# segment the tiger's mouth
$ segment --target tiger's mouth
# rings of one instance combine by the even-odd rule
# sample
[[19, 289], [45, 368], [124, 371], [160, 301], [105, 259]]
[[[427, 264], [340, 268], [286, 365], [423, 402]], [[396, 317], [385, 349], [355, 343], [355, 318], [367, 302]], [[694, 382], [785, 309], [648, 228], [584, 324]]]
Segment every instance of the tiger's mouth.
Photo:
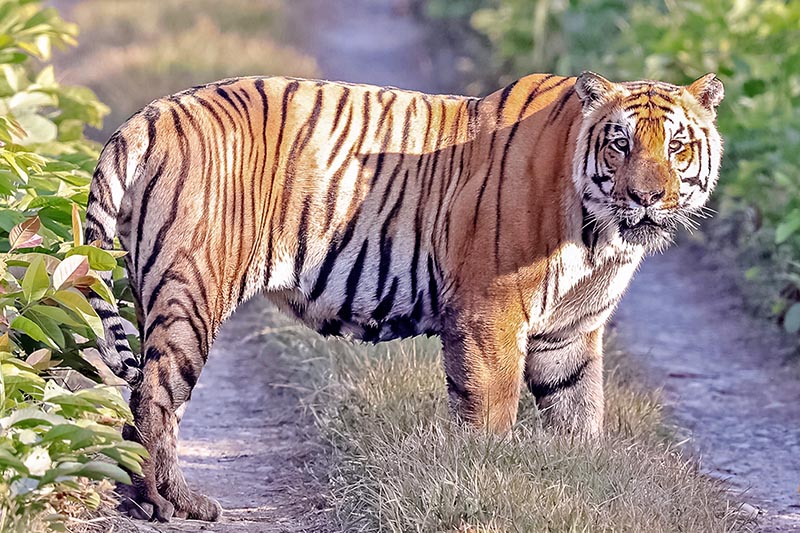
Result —
[[624, 217], [619, 217], [619, 227], [620, 235], [626, 242], [642, 246], [651, 251], [661, 249], [668, 245], [673, 240], [675, 225], [667, 218], [657, 220], [649, 214], [644, 214], [641, 218], [635, 220]]
[[637, 222], [630, 222], [629, 220], [622, 218], [620, 221], [620, 230], [625, 231], [636, 230], [636, 229], [645, 227], [662, 228], [665, 226], [661, 223], [657, 222], [652, 218], [646, 214]]

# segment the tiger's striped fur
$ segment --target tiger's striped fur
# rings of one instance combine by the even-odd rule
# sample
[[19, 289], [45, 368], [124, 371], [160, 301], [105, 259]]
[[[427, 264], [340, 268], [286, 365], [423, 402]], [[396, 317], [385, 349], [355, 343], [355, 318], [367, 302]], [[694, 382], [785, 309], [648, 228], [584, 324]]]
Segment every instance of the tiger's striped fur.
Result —
[[143, 443], [152, 454], [130, 498], [154, 505], [155, 518], [166, 521], [174, 513], [212, 520], [220, 514], [217, 503], [188, 489], [178, 467], [175, 446], [179, 411], [191, 395], [220, 324], [244, 301], [260, 291], [316, 331], [374, 342], [426, 333], [441, 335], [449, 395], [455, 415], [469, 423], [505, 433], [515, 421], [521, 382], [526, 382], [552, 426], [586, 435], [598, 434], [602, 423], [602, 329], [645, 252], [666, 244], [675, 225], [701, 209], [717, 179], [722, 145], [713, 122], [723, 87], [711, 74], [684, 88], [652, 81], [615, 84], [588, 72], [576, 78], [532, 74], [485, 98], [428, 95], [399, 89], [286, 78], [246, 78], [225, 80], [154, 101], [129, 120], [109, 140], [98, 162], [87, 211], [86, 239], [110, 247], [116, 234], [127, 253], [128, 275], [137, 303], [144, 357], [138, 362], [127, 346], [116, 310], [98, 298], [91, 299], [107, 330], [100, 352], [113, 371], [133, 384], [131, 403], [137, 423], [125, 433]]

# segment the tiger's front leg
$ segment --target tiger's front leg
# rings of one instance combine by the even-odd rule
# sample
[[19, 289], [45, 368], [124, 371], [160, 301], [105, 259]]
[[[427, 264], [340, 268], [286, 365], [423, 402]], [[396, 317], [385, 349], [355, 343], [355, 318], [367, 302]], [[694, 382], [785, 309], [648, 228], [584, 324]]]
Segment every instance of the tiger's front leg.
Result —
[[516, 421], [522, 381], [524, 354], [517, 345], [514, 322], [488, 319], [479, 315], [463, 316], [446, 327], [446, 332], [442, 334], [444, 363], [451, 411], [458, 420], [478, 428], [484, 428], [496, 434], [508, 434]]
[[592, 332], [563, 338], [546, 335], [530, 337], [525, 369], [525, 380], [529, 389], [535, 398], [545, 425], [559, 432], [574, 434], [584, 437], [595, 437], [601, 434], [604, 414], [602, 339], [603, 327]]

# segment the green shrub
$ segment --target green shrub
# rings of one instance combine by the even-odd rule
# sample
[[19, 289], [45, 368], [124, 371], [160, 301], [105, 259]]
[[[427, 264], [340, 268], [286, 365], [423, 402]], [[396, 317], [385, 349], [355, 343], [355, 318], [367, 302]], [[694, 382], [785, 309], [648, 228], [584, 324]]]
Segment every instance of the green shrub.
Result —
[[63, 21], [52, 7], [43, 9], [36, 0], [5, 0], [0, 3], [0, 221], [0, 473], [0, 530], [22, 532], [63, 529], [64, 512], [96, 507], [108, 485], [101, 480], [131, 481], [123, 468], [138, 473], [145, 449], [120, 437], [119, 426], [133, 419], [118, 390], [100, 384], [75, 390], [75, 373], [97, 380], [97, 371], [84, 359], [84, 351], [94, 346], [94, 339], [104, 333], [99, 318], [83, 295], [90, 288], [111, 302], [116, 297], [97, 272], [118, 269], [115, 254], [81, 242], [81, 219], [88, 197], [88, 189], [99, 146], [83, 138], [85, 125], [99, 127], [107, 110], [86, 88], [62, 86], [56, 82], [52, 67], [46, 65], [52, 46], [73, 45], [77, 28]]

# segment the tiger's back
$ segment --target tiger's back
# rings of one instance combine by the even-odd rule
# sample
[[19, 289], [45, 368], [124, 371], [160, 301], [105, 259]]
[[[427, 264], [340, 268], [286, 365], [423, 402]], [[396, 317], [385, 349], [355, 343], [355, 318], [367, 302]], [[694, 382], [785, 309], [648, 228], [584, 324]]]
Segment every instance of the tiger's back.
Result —
[[[238, 302], [265, 288], [274, 300], [316, 329], [326, 333], [348, 333], [371, 341], [416, 334], [432, 328], [440, 275], [433, 245], [437, 209], [451, 192], [438, 179], [442, 165], [464, 165], [464, 145], [468, 140], [470, 120], [475, 121], [476, 100], [365, 86], [276, 78], [245, 78], [196, 89], [154, 102], [133, 118], [107, 146], [100, 165], [135, 167], [141, 175], [128, 175], [117, 228], [123, 245], [130, 253], [130, 266], [145, 309], [152, 309], [161, 295], [159, 285], [168, 271], [190, 269], [209, 274], [205, 309], [221, 322]], [[143, 164], [124, 160], [138, 154], [118, 147], [129, 138], [146, 139], [139, 151]], [[165, 195], [163, 182], [179, 184]]]

